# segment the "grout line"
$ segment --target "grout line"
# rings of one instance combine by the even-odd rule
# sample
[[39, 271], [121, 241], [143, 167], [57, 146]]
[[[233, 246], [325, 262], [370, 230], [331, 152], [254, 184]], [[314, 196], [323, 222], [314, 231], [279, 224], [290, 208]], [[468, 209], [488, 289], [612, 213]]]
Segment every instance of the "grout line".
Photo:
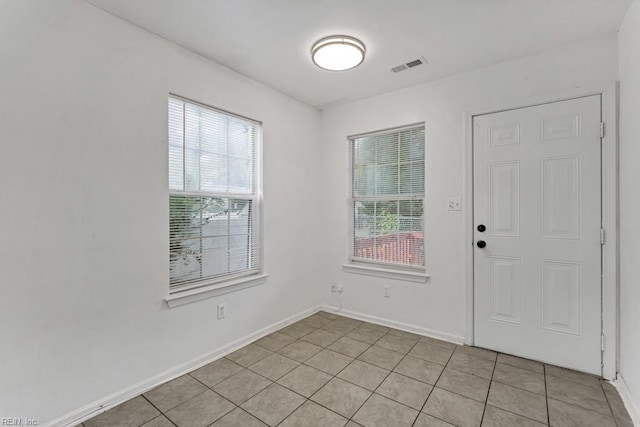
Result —
[[[353, 418], [371, 398], [375, 394], [375, 392], [390, 375], [397, 366], [406, 358], [408, 354], [419, 341], [419, 340], [415, 343], [414, 343], [407, 353], [389, 370], [389, 372], [376, 388], [371, 393], [367, 399], [360, 405], [353, 415], [349, 420], [353, 422]], [[389, 335], [389, 331], [388, 331], [376, 341], [376, 343], [386, 336]], [[394, 400], [390, 399], [392, 401], [402, 405], [408, 407], [408, 406]], [[418, 411], [416, 418], [412, 424], [415, 423], [420, 412]], [[376, 344], [375, 343], [371, 345], [371, 347]], [[394, 350], [384, 349], [387, 350], [392, 351]], [[365, 362], [361, 360], [361, 362], [367, 363]]]
[[606, 400], [610, 411], [616, 425], [618, 425], [618, 421], [617, 421], [612, 405], [611, 407], [611, 402], [607, 393], [603, 386], [601, 380], [599, 383], [602, 391], [605, 396], [605, 400]]
[[[239, 406], [237, 406], [236, 409], [239, 409], [243, 412], [262, 423], [263, 423], [263, 421], [256, 417], [256, 416], [245, 410]], [[230, 413], [225, 414], [225, 416], [234, 411], [235, 409], [229, 412]], [[209, 426], [208, 427], [212, 426], [214, 423], [218, 421], [219, 420], [217, 420]], [[297, 411], [297, 408], [296, 409]]]
[[[157, 410], [158, 410], [161, 415], [159, 415], [169, 420], [170, 423], [177, 427], [177, 425], [162, 411], [145, 396], [142, 393], [140, 396], [142, 397]], [[202, 392], [191, 398], [186, 400], [188, 401], [202, 394]], [[181, 404], [187, 402], [185, 401], [176, 406], [176, 407], [181, 405]], [[145, 423], [150, 421], [152, 420], [150, 420], [145, 422]], [[158, 417], [154, 417], [153, 419], [157, 418]]]
[[[413, 427], [417, 421], [417, 419], [420, 415], [420, 413], [424, 413], [432, 417], [434, 416], [424, 412], [424, 408], [426, 405], [433, 392], [436, 388], [436, 386], [439, 381], [452, 358], [458, 346], [456, 345], [449, 356], [438, 377], [433, 385], [431, 390], [428, 394], [426, 399], [421, 408], [418, 416], [412, 425]], [[433, 418], [440, 419], [436, 417], [435, 417]], [[447, 421], [443, 420], [441, 420], [445, 422]]]
[[550, 416], [549, 403], [549, 399], [547, 389], [547, 381], [546, 366], [547, 365], [543, 364], [543, 375], [545, 391], [545, 401], [547, 409], [547, 424], [550, 425]]
[[483, 411], [481, 419], [481, 424], [484, 422], [484, 418], [486, 413], [486, 411], [488, 404], [488, 399], [493, 383], [493, 377], [494, 377], [497, 364], [497, 355], [496, 353], [496, 358], [494, 362], [490, 381], [489, 385], [489, 389], [487, 391], [487, 396], [483, 407]]

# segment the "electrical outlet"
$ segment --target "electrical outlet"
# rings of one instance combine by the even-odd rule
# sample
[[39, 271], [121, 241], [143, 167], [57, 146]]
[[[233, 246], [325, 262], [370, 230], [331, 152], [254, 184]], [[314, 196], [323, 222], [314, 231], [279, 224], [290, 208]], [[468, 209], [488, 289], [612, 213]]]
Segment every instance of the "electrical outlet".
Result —
[[460, 211], [461, 209], [461, 199], [459, 198], [449, 198], [448, 201], [447, 210], [452, 211]]
[[389, 285], [385, 285], [384, 288], [384, 297], [386, 298], [390, 298], [391, 296], [390, 287]]
[[331, 292], [334, 293], [338, 292], [338, 283], [336, 282], [331, 282]]
[[226, 317], [226, 303], [222, 303], [217, 305], [217, 320], [222, 319]]

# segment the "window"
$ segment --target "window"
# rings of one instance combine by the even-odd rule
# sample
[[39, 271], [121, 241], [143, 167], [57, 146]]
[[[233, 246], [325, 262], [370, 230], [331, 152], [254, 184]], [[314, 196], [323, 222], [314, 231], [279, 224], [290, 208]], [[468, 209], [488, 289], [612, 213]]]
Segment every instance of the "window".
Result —
[[423, 124], [356, 136], [349, 138], [350, 150], [350, 167], [352, 184], [350, 210], [351, 223], [350, 232], [350, 260], [352, 264], [376, 264], [380, 267], [393, 267], [411, 270], [424, 271], [425, 262], [424, 249], [424, 223], [423, 212], [425, 196], [425, 134]]
[[170, 269], [170, 291], [183, 290], [259, 273], [261, 269], [259, 222], [259, 182], [257, 157], [261, 127], [260, 123], [175, 97], [170, 97], [168, 104], [169, 141]]

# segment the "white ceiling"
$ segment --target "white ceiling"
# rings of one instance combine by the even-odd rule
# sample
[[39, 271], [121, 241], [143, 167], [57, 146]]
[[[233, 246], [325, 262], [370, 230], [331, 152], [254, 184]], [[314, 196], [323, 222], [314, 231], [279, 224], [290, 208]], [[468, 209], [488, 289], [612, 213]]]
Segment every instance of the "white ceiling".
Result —
[[[321, 108], [372, 96], [580, 40], [616, 32], [632, 0], [134, 0], [86, 0], [91, 4], [251, 78], [313, 106]], [[317, 39], [333, 34], [347, 34], [361, 39], [367, 47], [367, 57], [361, 67], [343, 72], [328, 72], [315, 67], [310, 58], [310, 47]], [[390, 72], [391, 67], [416, 59], [422, 55], [429, 63], [397, 74]]]

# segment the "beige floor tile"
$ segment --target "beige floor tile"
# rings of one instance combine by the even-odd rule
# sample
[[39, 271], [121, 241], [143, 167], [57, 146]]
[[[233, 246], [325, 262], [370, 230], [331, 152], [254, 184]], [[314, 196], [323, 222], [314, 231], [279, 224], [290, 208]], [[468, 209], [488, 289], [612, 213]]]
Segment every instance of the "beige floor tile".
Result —
[[600, 384], [605, 394], [612, 394], [616, 396], [619, 396], [619, 394], [613, 383], [607, 380], [601, 379], [600, 380]]
[[194, 397], [208, 389], [204, 385], [195, 379], [188, 375], [184, 375], [151, 390], [143, 395], [160, 411], [165, 412]]
[[319, 311], [308, 317], [313, 318], [318, 318], [325, 319], [331, 321], [338, 319], [344, 319], [346, 320], [347, 318], [343, 316], [336, 316], [335, 314], [323, 311]]
[[424, 336], [422, 336], [419, 341], [427, 344], [434, 345], [444, 348], [449, 349], [453, 352], [456, 349], [457, 345], [453, 343], [446, 341], [430, 337]]
[[352, 419], [365, 427], [411, 427], [420, 412], [406, 406], [374, 393], [357, 412]]
[[357, 357], [370, 347], [370, 344], [350, 338], [347, 336], [344, 336], [326, 348], [346, 355], [350, 357]]
[[203, 427], [211, 424], [235, 408], [233, 404], [212, 391], [208, 390], [203, 393], [180, 405], [167, 412], [165, 415], [174, 423], [179, 427]]
[[297, 323], [307, 326], [315, 328], [319, 328], [331, 322], [333, 320], [320, 315], [313, 315], [301, 320]]
[[388, 370], [392, 370], [403, 358], [402, 354], [373, 345], [357, 358], [363, 361]]
[[294, 338], [279, 332], [275, 332], [260, 339], [255, 342], [255, 344], [274, 352], [279, 350], [289, 344], [296, 340]]
[[190, 375], [207, 386], [212, 387], [244, 369], [243, 367], [232, 361], [225, 358], [221, 358], [190, 373]]
[[450, 358], [453, 352], [453, 348], [442, 347], [438, 345], [435, 345], [420, 341], [412, 348], [408, 354], [413, 357], [419, 358], [425, 360], [442, 365], [446, 365]]
[[418, 341], [417, 339], [410, 339], [388, 333], [376, 342], [375, 345], [403, 354], [407, 354], [413, 347]]
[[146, 423], [141, 426], [142, 427], [174, 427], [174, 424], [167, 418], [163, 415], [161, 415]]
[[440, 377], [436, 385], [438, 387], [484, 403], [486, 401], [490, 385], [490, 381], [487, 379], [449, 368], [445, 368]]
[[431, 394], [424, 407], [423, 412], [434, 417], [460, 427], [476, 427], [480, 426], [481, 421], [484, 409], [484, 405], [476, 401], [436, 387]]
[[226, 356], [226, 358], [242, 366], [247, 367], [268, 356], [272, 354], [272, 352], [260, 346], [254, 344], [250, 344]]
[[380, 385], [390, 372], [390, 371], [384, 369], [358, 360], [355, 360], [340, 372], [337, 377], [355, 384], [368, 390], [373, 391]]
[[326, 347], [333, 343], [341, 337], [340, 335], [327, 331], [320, 329], [318, 329], [305, 336], [301, 338], [303, 341], [311, 343], [321, 347]]
[[347, 337], [369, 344], [373, 344], [382, 337], [387, 333], [384, 331], [370, 328], [368, 324], [360, 327], [350, 332]]
[[537, 373], [544, 374], [544, 365], [540, 362], [535, 361], [514, 356], [503, 354], [499, 354], [497, 360], [498, 363], [500, 363], [520, 368], [529, 370]]
[[227, 356], [158, 387], [86, 422], [86, 427], [111, 426], [169, 427], [173, 425], [225, 427], [229, 426], [256, 427], [267, 425], [341, 427], [399, 426], [430, 427], [473, 426], [494, 427], [538, 427], [546, 425], [548, 416], [552, 427], [616, 427], [632, 427], [631, 420], [617, 391], [610, 383], [594, 376], [480, 348], [464, 346], [360, 321], [331, 313], [317, 312]]
[[539, 394], [544, 395], [546, 394], [544, 375], [536, 373], [532, 371], [500, 363], [497, 362], [492, 380], [498, 382], [522, 389]]
[[138, 396], [111, 409], [83, 423], [88, 427], [106, 427], [110, 426], [135, 427], [139, 426], [159, 416], [160, 412], [154, 407], [142, 396]]
[[416, 421], [412, 427], [455, 427], [454, 425], [441, 420], [424, 413], [420, 413]]
[[547, 376], [546, 379], [548, 397], [583, 407], [585, 409], [598, 411], [606, 415], [611, 415], [610, 409], [601, 386], [596, 387], [552, 376]]
[[322, 329], [339, 335], [343, 336], [351, 332], [359, 327], [360, 323], [351, 322], [345, 321], [341, 319], [337, 319], [323, 326]]
[[256, 418], [242, 409], [238, 407], [226, 415], [210, 426], [212, 427], [266, 427], [266, 424]]
[[614, 418], [618, 424], [627, 425], [632, 423], [630, 416], [621, 398], [615, 389], [613, 391], [609, 390], [609, 393], [605, 391], [605, 395], [608, 401], [612, 411]]
[[306, 397], [309, 397], [327, 383], [332, 377], [325, 373], [314, 368], [305, 365], [301, 365], [280, 379], [278, 383], [291, 390]]
[[297, 361], [302, 363], [317, 353], [322, 350], [322, 347], [304, 341], [298, 340], [281, 349], [279, 353], [289, 358]]
[[453, 369], [482, 377], [491, 380], [495, 363], [495, 362], [482, 358], [475, 357], [468, 354], [458, 352], [454, 352], [447, 366]]
[[418, 410], [421, 410], [429, 395], [433, 387], [427, 384], [399, 374], [392, 372], [377, 389], [376, 393], [384, 396]]
[[250, 366], [249, 369], [273, 381], [277, 380], [295, 368], [300, 365], [300, 363], [279, 354], [273, 354]]
[[273, 384], [250, 399], [240, 407], [270, 426], [274, 426], [278, 424], [304, 403], [305, 398], [277, 384]]
[[422, 336], [417, 334], [400, 330], [391, 328], [388, 332], [390, 334], [398, 336], [416, 341], [418, 341]]
[[387, 333], [391, 328], [381, 325], [373, 323], [367, 322], [363, 322], [362, 326], [371, 329], [382, 332]]
[[433, 385], [435, 384], [444, 368], [442, 365], [438, 365], [424, 360], [415, 358], [407, 355], [394, 369], [394, 371], [401, 374], [424, 382]]
[[549, 419], [551, 427], [615, 427], [616, 424], [612, 416], [608, 416], [601, 413], [585, 409], [581, 407], [549, 398], [548, 400], [549, 408]]
[[315, 328], [299, 323], [295, 323], [280, 330], [278, 332], [289, 336], [298, 339], [302, 337], [315, 330]]
[[599, 378], [592, 375], [571, 370], [563, 368], [550, 365], [545, 365], [545, 375], [557, 378], [567, 380], [579, 383], [583, 385], [597, 388], [600, 384]]
[[334, 320], [342, 317], [343, 316], [338, 315], [334, 312], [324, 311], [325, 310], [321, 310], [316, 313], [319, 316], [332, 320]]
[[350, 363], [355, 359], [326, 349], [320, 352], [305, 362], [306, 365], [310, 366], [332, 375], [336, 375]]
[[546, 423], [541, 423], [495, 407], [487, 405], [483, 419], [482, 427], [511, 427], [515, 426], [522, 427], [543, 427], [547, 425]]
[[244, 370], [213, 387], [213, 390], [237, 405], [241, 404], [271, 384], [271, 381], [255, 373], [248, 370]]
[[279, 426], [282, 427], [342, 427], [347, 423], [347, 419], [311, 401], [307, 401], [282, 422]]
[[493, 351], [471, 346], [462, 345], [456, 347], [455, 353], [460, 353], [488, 360], [495, 362], [497, 358], [497, 353]]
[[365, 389], [345, 381], [338, 378], [334, 378], [310, 398], [315, 402], [347, 418], [351, 418], [372, 393]]
[[547, 407], [545, 397], [537, 394], [499, 383], [492, 382], [487, 403], [493, 406], [543, 423], [547, 423]]

